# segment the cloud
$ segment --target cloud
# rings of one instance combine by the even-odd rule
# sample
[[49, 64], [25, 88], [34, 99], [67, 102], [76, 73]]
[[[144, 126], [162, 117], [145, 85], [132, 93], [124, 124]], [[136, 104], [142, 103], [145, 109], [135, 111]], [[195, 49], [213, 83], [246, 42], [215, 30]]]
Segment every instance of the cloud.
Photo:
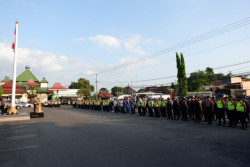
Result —
[[156, 40], [155, 42], [158, 44], [164, 44], [165, 41], [163, 40]]
[[148, 54], [147, 52], [142, 49], [139, 45], [142, 40], [142, 38], [138, 35], [134, 35], [134, 36], [126, 40], [125, 39], [124, 45], [127, 50], [132, 52], [133, 53], [137, 55], [144, 56]]
[[90, 40], [94, 42], [99, 43], [97, 44], [104, 47], [106, 46], [111, 48], [115, 48], [117, 49], [121, 47], [121, 45], [120, 40], [114, 37], [105, 35], [95, 35], [97, 36], [93, 36], [89, 37]]
[[81, 37], [77, 38], [72, 39], [72, 42], [81, 42], [85, 41], [85, 38]]

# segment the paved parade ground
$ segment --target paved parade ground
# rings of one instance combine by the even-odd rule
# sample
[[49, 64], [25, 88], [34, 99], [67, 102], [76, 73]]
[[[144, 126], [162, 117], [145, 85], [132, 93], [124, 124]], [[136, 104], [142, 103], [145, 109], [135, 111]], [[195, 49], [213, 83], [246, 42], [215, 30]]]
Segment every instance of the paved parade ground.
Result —
[[[242, 130], [238, 128], [219, 127], [214, 124], [208, 125], [204, 123], [198, 124], [191, 121], [186, 122], [159, 118], [140, 117], [135, 115], [111, 113], [90, 110], [74, 109], [70, 106], [64, 106], [61, 108], [43, 108], [45, 114], [45, 118], [38, 118], [27, 121], [0, 123], [0, 166], [3, 167], [56, 167], [69, 167], [73, 166], [86, 167], [98, 166], [103, 167], [146, 167], [173, 166], [180, 167], [182, 166], [203, 167], [228, 166], [243, 167], [250, 166], [250, 130]], [[23, 111], [32, 109], [22, 109], [22, 113]]]

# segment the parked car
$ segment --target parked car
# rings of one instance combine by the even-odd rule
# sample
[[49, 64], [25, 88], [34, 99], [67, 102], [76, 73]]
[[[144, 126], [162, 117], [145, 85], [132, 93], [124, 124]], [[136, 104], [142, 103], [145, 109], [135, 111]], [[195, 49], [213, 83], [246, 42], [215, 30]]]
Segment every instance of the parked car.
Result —
[[[16, 109], [21, 109], [23, 107], [22, 104], [18, 103], [15, 104]], [[11, 106], [11, 101], [8, 101], [8, 108], [12, 107]]]
[[35, 105], [25, 102], [21, 102], [20, 104], [24, 107], [26, 108], [29, 107], [33, 107]]
[[48, 107], [48, 102], [47, 101], [42, 104], [44, 108], [45, 107]]

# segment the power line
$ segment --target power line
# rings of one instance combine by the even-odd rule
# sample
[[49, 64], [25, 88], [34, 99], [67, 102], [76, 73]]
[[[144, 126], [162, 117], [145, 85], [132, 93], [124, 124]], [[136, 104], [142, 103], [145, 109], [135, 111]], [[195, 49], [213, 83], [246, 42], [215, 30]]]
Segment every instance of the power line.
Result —
[[[194, 53], [188, 54], [185, 56], [185, 58], [195, 55], [206, 52], [210, 52], [209, 51], [217, 49], [223, 47], [237, 43], [247, 40], [248, 40], [250, 39], [250, 35], [249, 37], [241, 39], [242, 40], [239, 40], [227, 43], [222, 45], [207, 49], [199, 51]], [[170, 61], [174, 60], [176, 59], [170, 59], [163, 61], [159, 63], [155, 64], [142, 68], [136, 70], [136, 71], [140, 70], [154, 66], [158, 65], [163, 64]]]
[[[152, 81], [165, 79], [177, 77], [178, 76], [174, 75], [172, 76], [163, 77], [159, 78], [155, 78], [142, 80], [136, 80], [132, 82], [141, 82]], [[250, 63], [250, 60], [242, 62], [241, 62], [229, 65], [218, 67], [212, 69], [215, 70], [231, 67], [234, 66], [236, 66], [244, 64]], [[118, 83], [131, 82], [129, 81], [113, 82], [109, 81], [101, 81], [99, 82], [114, 83]], [[187, 73], [187, 75], [189, 75], [192, 73]], [[201, 70], [204, 71], [206, 70]]]
[[250, 24], [250, 17], [248, 17], [246, 18], [241, 20], [230, 24], [226, 26], [222, 27], [207, 33], [196, 37], [194, 38], [178, 44], [174, 45], [173, 46], [151, 54], [147, 55], [143, 57], [139, 60], [135, 61], [131, 61], [123, 64], [112, 67], [106, 70], [101, 71], [100, 73], [103, 73], [117, 68], [121, 67], [125, 65], [137, 63], [144, 61], [151, 58], [156, 57], [160, 55], [165, 54], [171, 51], [192, 45], [193, 44], [200, 42], [225, 33], [233, 30], [247, 25]]

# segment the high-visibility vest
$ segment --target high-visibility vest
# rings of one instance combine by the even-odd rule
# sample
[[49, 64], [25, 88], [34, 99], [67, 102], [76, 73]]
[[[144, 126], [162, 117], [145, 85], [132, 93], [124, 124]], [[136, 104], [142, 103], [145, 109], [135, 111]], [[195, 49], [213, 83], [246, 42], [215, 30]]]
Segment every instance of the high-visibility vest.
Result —
[[145, 107], [145, 102], [143, 100], [141, 103], [142, 108], [143, 107]]
[[137, 106], [140, 107], [141, 106], [141, 102], [139, 101], [138, 100]]
[[152, 102], [150, 101], [148, 101], [148, 107], [152, 107]]
[[161, 101], [161, 105], [162, 107], [166, 107], [166, 102], [165, 101]]
[[223, 108], [223, 104], [221, 100], [218, 100], [217, 104], [217, 108]]
[[228, 110], [234, 110], [235, 108], [233, 101], [233, 100], [229, 101], [228, 102]]
[[242, 101], [238, 101], [240, 102], [237, 102], [236, 110], [240, 112], [244, 112], [244, 106], [242, 105]]
[[158, 102], [155, 102], [154, 100], [153, 105], [155, 107], [159, 107], [159, 106]]

